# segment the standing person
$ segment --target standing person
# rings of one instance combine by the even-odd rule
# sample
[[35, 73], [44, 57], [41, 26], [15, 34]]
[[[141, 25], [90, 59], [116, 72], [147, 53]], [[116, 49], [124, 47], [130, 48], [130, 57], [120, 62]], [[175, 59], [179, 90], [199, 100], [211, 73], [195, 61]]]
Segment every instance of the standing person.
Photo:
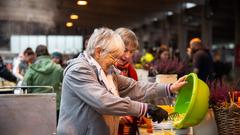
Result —
[[170, 94], [178, 91], [182, 86], [186, 84], [184, 77], [171, 85], [162, 85], [155, 83], [148, 83], [138, 82], [133, 79], [117, 74], [113, 65], [124, 53], [125, 47], [121, 37], [115, 32], [107, 28], [95, 29], [89, 40], [86, 51], [77, 58], [70, 61], [64, 72], [64, 76], [62, 90], [62, 96], [59, 121], [57, 131], [58, 135], [116, 135], [118, 130], [119, 116], [129, 115], [138, 116], [142, 116], [146, 114], [150, 115], [154, 121], [160, 122], [168, 117], [168, 113], [161, 108], [151, 104], [143, 103], [144, 99], [154, 96], [170, 96]]
[[207, 81], [207, 79], [211, 79], [212, 75], [211, 75], [213, 71], [213, 60], [211, 55], [209, 51], [210, 50], [205, 49], [202, 44], [201, 40], [198, 38], [193, 38], [190, 42], [190, 46], [192, 54], [193, 67], [193, 71], [197, 74], [200, 79], [204, 81]]
[[164, 45], [164, 44], [160, 46], [157, 52], [157, 56], [155, 60], [153, 61], [158, 62], [165, 62], [169, 60], [170, 60], [170, 50], [168, 45]]
[[119, 28], [115, 31], [119, 34], [123, 41], [125, 46], [124, 54], [121, 56], [115, 64], [116, 67], [121, 70], [121, 73], [119, 74], [132, 78], [137, 81], [138, 79], [136, 71], [133, 66], [131, 62], [132, 62], [132, 57], [135, 52], [139, 47], [138, 39], [137, 38], [133, 31], [129, 30], [131, 29], [123, 28]]
[[[137, 38], [134, 32], [129, 29], [125, 28], [118, 28], [116, 31], [120, 36], [123, 41], [125, 46], [125, 50], [124, 53], [118, 60], [115, 64], [116, 68], [120, 69], [120, 74], [138, 81], [137, 73], [133, 66], [132, 65], [131, 60], [132, 62], [132, 57], [134, 53], [139, 47], [138, 39]], [[138, 118], [136, 117], [130, 116], [126, 116], [124, 117], [120, 117], [120, 123], [118, 133], [118, 135], [128, 134], [135, 135], [138, 130], [137, 124]]]
[[6, 67], [1, 56], [0, 57], [0, 77], [4, 78], [6, 80], [17, 83], [17, 79]]
[[[23, 83], [24, 85], [33, 86], [51, 86], [53, 87], [57, 97], [57, 115], [59, 112], [60, 104], [61, 88], [60, 90], [62, 80], [63, 78], [63, 70], [60, 65], [56, 64], [52, 61], [48, 51], [47, 47], [43, 45], [39, 45], [36, 49], [36, 54], [37, 58], [35, 62], [31, 65], [30, 66], [26, 73], [24, 77]], [[32, 88], [30, 92], [35, 93], [51, 93], [52, 91], [51, 89], [37, 88]]]
[[[169, 62], [167, 61], [171, 61], [170, 58], [170, 50], [168, 45], [163, 45], [165, 44], [161, 45], [157, 51], [156, 57], [150, 64], [149, 72], [149, 76], [157, 76], [155, 75], [159, 74], [157, 68], [158, 67], [159, 69], [158, 65], [162, 65], [163, 62], [165, 64]], [[164, 69], [160, 67], [161, 69], [162, 70], [166, 70]]]
[[57, 51], [56, 51], [52, 53], [51, 58], [52, 56], [52, 61], [55, 63], [61, 65], [59, 66], [63, 66], [63, 57], [62, 53], [61, 53]]
[[25, 74], [27, 69], [28, 69], [29, 65], [32, 64], [35, 59], [35, 55], [33, 50], [29, 47], [25, 49], [23, 53], [23, 58], [20, 62], [16, 68], [16, 70], [15, 75], [21, 80], [23, 80], [24, 74]]

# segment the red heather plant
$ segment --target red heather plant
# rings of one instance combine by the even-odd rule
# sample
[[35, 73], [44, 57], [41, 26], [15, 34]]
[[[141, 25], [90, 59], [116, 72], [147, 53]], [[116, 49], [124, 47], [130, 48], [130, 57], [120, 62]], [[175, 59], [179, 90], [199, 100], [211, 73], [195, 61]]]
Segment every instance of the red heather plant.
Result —
[[164, 61], [156, 60], [158, 61], [154, 61], [151, 66], [150, 70], [150, 74], [154, 75], [161, 74], [175, 74], [182, 75], [186, 73], [187, 71], [187, 67], [184, 63], [177, 60], [168, 60]]
[[211, 81], [213, 82], [207, 81], [208, 87], [209, 85], [210, 93], [210, 106], [220, 105], [224, 102], [227, 102], [229, 100], [228, 97], [228, 93], [230, 89], [226, 83], [219, 81]]

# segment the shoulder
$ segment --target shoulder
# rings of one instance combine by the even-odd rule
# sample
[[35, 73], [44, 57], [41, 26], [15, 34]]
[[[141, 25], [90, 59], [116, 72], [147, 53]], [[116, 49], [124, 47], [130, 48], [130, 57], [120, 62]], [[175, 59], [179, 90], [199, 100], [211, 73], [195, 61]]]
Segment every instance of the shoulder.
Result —
[[206, 51], [205, 51], [201, 49], [202, 50], [198, 50], [194, 55], [195, 58], [199, 58], [203, 57], [207, 54]]
[[56, 70], [60, 72], [63, 72], [63, 67], [62, 69], [61, 65], [54, 63], [53, 63], [55, 67]]
[[82, 72], [93, 71], [93, 67], [89, 64], [85, 58], [76, 58], [74, 59], [73, 59], [68, 62], [68, 66], [65, 68], [64, 73], [65, 74], [69, 73], [70, 72], [77, 72], [75, 71], [80, 72]]

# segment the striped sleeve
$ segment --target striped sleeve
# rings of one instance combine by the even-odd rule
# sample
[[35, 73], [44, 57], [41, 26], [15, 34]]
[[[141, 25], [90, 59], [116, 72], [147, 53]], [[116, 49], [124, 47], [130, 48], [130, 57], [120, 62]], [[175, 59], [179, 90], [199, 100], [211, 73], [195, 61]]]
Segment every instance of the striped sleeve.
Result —
[[140, 108], [139, 117], [144, 116], [147, 112], [147, 103], [142, 103]]
[[170, 90], [172, 83], [168, 84], [166, 84], [165, 87], [165, 91], [167, 95], [167, 97], [172, 97], [172, 92], [171, 94]]

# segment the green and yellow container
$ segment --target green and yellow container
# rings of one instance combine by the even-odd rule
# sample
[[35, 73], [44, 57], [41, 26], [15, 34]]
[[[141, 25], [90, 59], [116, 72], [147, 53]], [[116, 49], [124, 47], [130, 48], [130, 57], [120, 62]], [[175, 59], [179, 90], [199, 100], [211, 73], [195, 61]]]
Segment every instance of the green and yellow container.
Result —
[[206, 83], [199, 79], [195, 73], [190, 73], [187, 77], [187, 81], [188, 83], [184, 86], [181, 89], [177, 96], [176, 103], [175, 107], [174, 112], [178, 112], [181, 116], [181, 114], [185, 115], [183, 116], [179, 120], [174, 122], [174, 124], [175, 128], [179, 129], [181, 128], [185, 128], [197, 125], [198, 124], [202, 121], [206, 114], [208, 110], [209, 104], [209, 97], [210, 95], [209, 88]]

